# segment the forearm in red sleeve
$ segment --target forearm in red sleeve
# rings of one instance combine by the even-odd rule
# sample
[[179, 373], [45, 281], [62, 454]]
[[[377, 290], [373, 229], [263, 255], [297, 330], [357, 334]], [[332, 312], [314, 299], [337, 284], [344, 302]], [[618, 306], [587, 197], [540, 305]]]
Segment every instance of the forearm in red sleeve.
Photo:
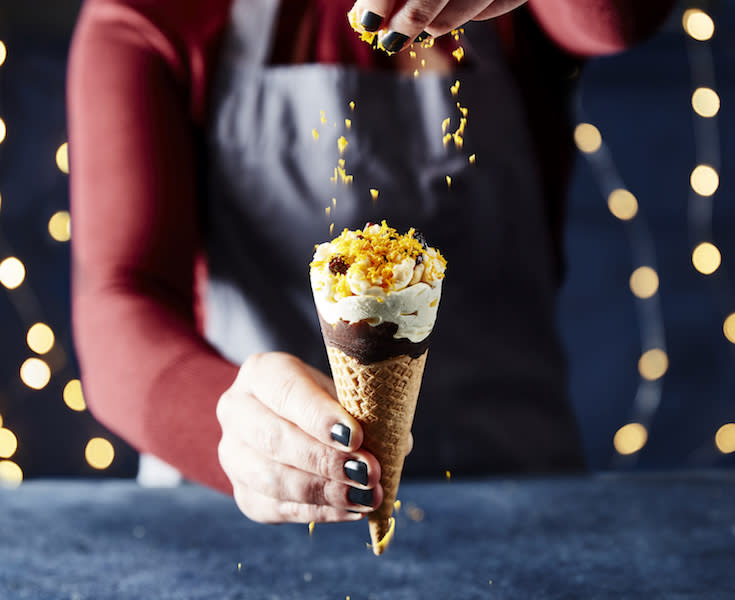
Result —
[[537, 20], [550, 38], [565, 51], [580, 56], [590, 56], [608, 54], [620, 51], [648, 37], [662, 24], [674, 4], [674, 0], [529, 0], [529, 7]]
[[185, 476], [226, 492], [232, 491], [216, 457], [220, 431], [214, 412], [218, 398], [234, 379], [237, 367], [223, 360], [196, 332], [194, 316], [193, 267], [198, 247], [194, 134], [183, 64], [177, 73], [176, 50], [153, 25], [132, 11], [93, 3], [82, 14], [73, 40], [68, 77], [68, 108], [71, 163], [73, 310], [75, 341], [89, 408], [99, 420], [142, 452], [150, 452], [180, 469]]

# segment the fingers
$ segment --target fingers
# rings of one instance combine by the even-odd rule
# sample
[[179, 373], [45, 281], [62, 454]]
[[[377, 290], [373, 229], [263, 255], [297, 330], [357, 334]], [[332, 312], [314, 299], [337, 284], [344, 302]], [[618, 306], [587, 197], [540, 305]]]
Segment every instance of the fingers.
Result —
[[363, 434], [360, 425], [334, 398], [333, 384], [326, 383], [324, 375], [315, 380], [314, 375], [316, 371], [295, 357], [284, 353], [266, 353], [251, 356], [242, 366], [234, 386], [249, 391], [274, 413], [292, 423], [312, 437], [328, 445], [342, 449], [354, 450], [362, 446]]
[[[233, 484], [233, 488], [242, 488], [262, 497], [269, 498], [274, 505], [278, 503], [293, 503], [338, 509], [343, 513], [348, 511], [366, 513], [375, 509], [382, 500], [383, 495], [382, 488], [365, 489], [343, 477], [337, 481], [319, 477], [271, 460], [242, 445], [238, 448], [228, 448], [227, 445], [236, 443], [231, 441], [222, 443], [220, 449], [221, 461], [226, 468]], [[278, 511], [275, 507], [271, 509], [274, 518], [280, 516]], [[234, 464], [229, 458], [235, 456], [239, 459]]]
[[[220, 404], [228, 404], [218, 412], [223, 431], [223, 443], [231, 444], [225, 448], [237, 457], [237, 463], [246, 463], [246, 459], [236, 454], [238, 449], [231, 445], [237, 443], [273, 461], [322, 478], [337, 482], [357, 484], [367, 488], [374, 488], [379, 484], [381, 471], [379, 463], [373, 455], [365, 450], [346, 452], [320, 442], [307, 434], [294, 424], [279, 417], [250, 394], [246, 394], [239, 398], [223, 398]], [[227, 473], [239, 470], [235, 465], [229, 469], [229, 455], [219, 457]]]

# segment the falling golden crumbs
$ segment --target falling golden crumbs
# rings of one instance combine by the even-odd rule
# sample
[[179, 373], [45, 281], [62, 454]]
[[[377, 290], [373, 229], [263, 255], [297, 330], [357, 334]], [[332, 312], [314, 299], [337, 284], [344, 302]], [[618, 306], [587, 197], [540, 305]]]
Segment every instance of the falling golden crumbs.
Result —
[[[311, 536], [313, 533], [315, 527], [315, 523], [314, 521], [310, 521], [308, 525], [309, 536]], [[331, 233], [331, 228], [333, 225], [333, 223], [331, 227], [330, 225], [330, 235]]]
[[446, 179], [447, 187], [450, 188], [451, 188], [452, 178], [451, 176], [447, 175], [445, 179]]
[[343, 154], [348, 144], [348, 142], [344, 136], [339, 136], [341, 137], [337, 140], [337, 145], [341, 156]]
[[332, 200], [332, 206], [336, 208], [336, 197], [333, 197]]
[[393, 538], [395, 530], [395, 520], [392, 516], [389, 519], [389, 528], [386, 534], [377, 543], [373, 548], [374, 554], [379, 555], [383, 552]]
[[450, 87], [450, 89], [452, 96], [456, 97], [458, 94], [460, 86], [460, 81], [456, 80], [454, 84]]
[[448, 480], [452, 479], [451, 478], [451, 472], [450, 470], [446, 470], [445, 473], [445, 478]]
[[412, 59], [416, 59], [417, 57], [417, 55], [415, 51], [411, 50], [410, 49], [409, 54], [410, 58]]
[[435, 43], [435, 39], [432, 37], [430, 37], [421, 42], [421, 48], [428, 49], [429, 49], [433, 47]]
[[414, 78], [417, 78], [419, 76], [419, 72], [417, 68], [416, 70], [414, 70], [413, 74]]
[[238, 572], [241, 572], [242, 568], [242, 563], [240, 562], [237, 563], [237, 568]]
[[457, 149], [462, 149], [463, 145], [463, 140], [462, 136], [458, 133], [454, 133], [453, 135], [452, 133], [452, 138]]
[[327, 217], [329, 217], [331, 212], [331, 206], [327, 206], [326, 208], [325, 206], [325, 213]]
[[421, 67], [424, 68], [426, 67], [426, 61], [425, 59], [421, 59]]
[[373, 202], [377, 201], [379, 194], [379, 190], [374, 188], [371, 188], [370, 190], [370, 194], [372, 198]]
[[345, 126], [349, 131], [351, 128], [352, 123], [351, 119], [347, 118], [345, 120]]
[[337, 183], [337, 182], [339, 179], [338, 173], [338, 169], [336, 166], [334, 169], [334, 173], [333, 177], [330, 177], [330, 181], [333, 183]]
[[338, 161], [338, 166], [340, 169], [344, 169], [345, 167], [345, 160], [344, 158], [340, 158]]
[[383, 298], [382, 298], [378, 296], [377, 295], [376, 299], [378, 303], [382, 303], [384, 302]]
[[329, 229], [329, 235], [331, 236], [333, 235], [334, 227], [334, 223], [331, 223]]
[[318, 140], [319, 138], [319, 133], [315, 127], [312, 131], [312, 137], [315, 139], [313, 140]]
[[469, 163], [473, 165], [476, 163], [476, 156], [475, 154], [471, 154], [469, 157]]
[[459, 102], [456, 103], [457, 108], [460, 112], [462, 115], [462, 116], [466, 118], [468, 114], [468, 108], [464, 107], [461, 106]]
[[461, 46], [452, 52], [452, 54], [459, 63], [463, 58], [464, 56], [464, 50]]
[[448, 116], [447, 118], [442, 121], [442, 134], [446, 134], [448, 128], [450, 124], [451, 120]]
[[397, 512], [399, 512], [401, 508], [401, 502], [398, 498], [394, 503], [394, 510]]
[[442, 141], [445, 148], [446, 147], [447, 147], [450, 141], [452, 140], [453, 136], [451, 133], [446, 133], [443, 137]]
[[464, 135], [465, 129], [467, 124], [467, 120], [464, 116], [460, 119], [460, 123], [456, 133], [460, 135]]
[[327, 122], [327, 120], [324, 109], [323, 111], [322, 109], [320, 112], [320, 119], [322, 124], [326, 124]]
[[353, 175], [346, 175], [343, 180], [345, 184], [352, 184], [353, 182]]
[[356, 106], [354, 101], [350, 101], [349, 104], [350, 110], [353, 111], [354, 111], [355, 107]]

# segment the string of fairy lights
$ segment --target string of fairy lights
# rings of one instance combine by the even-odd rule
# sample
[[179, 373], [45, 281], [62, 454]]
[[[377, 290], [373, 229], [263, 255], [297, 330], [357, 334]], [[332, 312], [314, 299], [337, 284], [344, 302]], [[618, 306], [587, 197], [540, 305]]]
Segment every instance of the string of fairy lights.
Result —
[[[26, 332], [25, 343], [32, 354], [18, 366], [18, 375], [21, 381], [30, 391], [44, 390], [54, 376], [65, 376], [65, 352], [60, 348], [53, 329], [38, 316], [42, 313], [40, 302], [27, 280], [26, 264], [13, 252], [12, 246], [3, 232], [2, 213], [3, 205], [19, 200], [15, 198], [4, 198], [0, 189], [0, 283]], [[8, 423], [0, 413], [0, 487], [15, 488], [21, 485], [24, 475], [22, 467], [13, 460], [21, 442]], [[91, 467], [102, 470], [108, 468], [114, 460], [115, 452], [112, 443], [103, 437], [92, 437], [84, 447], [84, 458]], [[52, 239], [61, 244], [69, 242], [71, 235], [69, 211], [62, 210], [54, 213], [48, 220], [48, 234]], [[71, 376], [63, 387], [62, 400], [70, 410], [80, 413], [84, 412], [86, 408], [80, 380]], [[56, 165], [62, 174], [69, 174], [68, 146], [65, 141], [57, 150], [55, 156]], [[0, 70], [8, 59], [8, 50], [4, 42], [0, 41]], [[8, 132], [5, 121], [0, 114], [0, 145], [5, 142]]]
[[[616, 453], [613, 467], [629, 467], [635, 464], [648, 440], [650, 426], [660, 405], [663, 379], [669, 367], [665, 332], [659, 296], [659, 278], [656, 266], [656, 254], [648, 227], [640, 212], [637, 197], [624, 186], [598, 128], [590, 122], [580, 122], [574, 130], [575, 143], [593, 169], [610, 212], [625, 225], [635, 267], [628, 281], [634, 298], [639, 320], [642, 352], [638, 361], [639, 385], [632, 407], [629, 421], [617, 430], [612, 440]], [[696, 143], [696, 162], [690, 174], [688, 221], [691, 239], [691, 262], [694, 269], [709, 278], [721, 270], [722, 254], [714, 239], [712, 224], [713, 201], [719, 185], [720, 153], [718, 128], [716, 118], [720, 108], [720, 98], [715, 89], [714, 63], [709, 41], [714, 37], [715, 25], [712, 16], [700, 8], [687, 8], [682, 15], [682, 28], [686, 34], [693, 90], [691, 97]], [[735, 344], [735, 297], [722, 274], [717, 290], [723, 316], [722, 333], [731, 344]], [[728, 422], [718, 428], [707, 448], [713, 445], [720, 454], [735, 453], [735, 423]], [[708, 454], [704, 448], [699, 454]]]

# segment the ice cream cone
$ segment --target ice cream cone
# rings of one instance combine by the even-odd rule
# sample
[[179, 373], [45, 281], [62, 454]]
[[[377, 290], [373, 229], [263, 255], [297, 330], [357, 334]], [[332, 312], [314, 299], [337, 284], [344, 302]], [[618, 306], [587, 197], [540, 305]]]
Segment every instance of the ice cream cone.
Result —
[[414, 416], [426, 358], [427, 350], [416, 359], [404, 354], [371, 364], [363, 364], [333, 346], [327, 345], [329, 360], [340, 404], [362, 424], [364, 435], [363, 447], [375, 455], [381, 466], [381, 483], [384, 495], [381, 505], [368, 516], [373, 552], [377, 555], [382, 553], [387, 544], [386, 535], [390, 529], [390, 520], [396, 498]]
[[372, 452], [381, 464], [381, 480], [384, 496], [380, 506], [368, 516], [373, 553], [380, 555], [392, 537], [393, 525], [392, 514], [406, 454], [430, 338], [437, 314], [446, 262], [438, 251], [429, 247], [421, 234], [413, 229], [401, 235], [383, 221], [382, 225], [368, 224], [363, 230], [345, 231], [336, 239], [316, 247], [310, 275], [312, 287], [339, 401], [345, 409], [361, 423], [364, 434], [363, 447]]

